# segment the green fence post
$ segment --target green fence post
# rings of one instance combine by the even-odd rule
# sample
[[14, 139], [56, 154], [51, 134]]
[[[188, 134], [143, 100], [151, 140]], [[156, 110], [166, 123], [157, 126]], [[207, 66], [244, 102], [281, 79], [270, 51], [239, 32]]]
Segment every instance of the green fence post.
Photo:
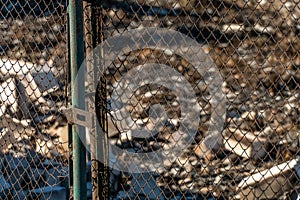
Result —
[[[69, 0], [68, 10], [69, 14], [69, 28], [70, 60], [71, 86], [71, 90], [72, 106], [84, 110], [85, 106], [84, 94], [80, 94], [80, 92], [84, 91], [84, 76], [80, 76], [76, 79], [77, 74], [82, 63], [84, 59], [84, 51], [83, 28], [83, 15], [82, 0]], [[72, 127], [72, 142], [73, 150], [72, 148], [73, 168], [73, 196], [75, 200], [86, 200], [86, 150], [79, 136], [80, 134], [83, 138], [85, 135], [85, 127], [74, 124]], [[76, 85], [76, 88], [72, 88], [72, 87]], [[77, 79], [77, 84], [74, 83]]]

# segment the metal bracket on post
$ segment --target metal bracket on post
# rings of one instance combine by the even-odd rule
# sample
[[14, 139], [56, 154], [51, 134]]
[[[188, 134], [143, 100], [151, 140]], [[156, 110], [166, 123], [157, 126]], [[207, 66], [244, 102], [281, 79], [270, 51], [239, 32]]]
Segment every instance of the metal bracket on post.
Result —
[[66, 109], [65, 114], [67, 119], [69, 123], [74, 124], [76, 124], [85, 127], [89, 128], [89, 129], [93, 127], [93, 120], [94, 116], [93, 114], [88, 112], [88, 111], [83, 110], [73, 107]]

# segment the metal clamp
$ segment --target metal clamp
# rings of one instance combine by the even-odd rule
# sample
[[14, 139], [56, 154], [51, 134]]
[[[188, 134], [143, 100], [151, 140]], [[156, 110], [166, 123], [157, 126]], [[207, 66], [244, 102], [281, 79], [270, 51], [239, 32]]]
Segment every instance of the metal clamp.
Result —
[[93, 123], [93, 119], [94, 115], [93, 114], [88, 112], [84, 110], [83, 110], [73, 107], [66, 109], [65, 112], [66, 117], [69, 123], [75, 124], [89, 128], [92, 128]]

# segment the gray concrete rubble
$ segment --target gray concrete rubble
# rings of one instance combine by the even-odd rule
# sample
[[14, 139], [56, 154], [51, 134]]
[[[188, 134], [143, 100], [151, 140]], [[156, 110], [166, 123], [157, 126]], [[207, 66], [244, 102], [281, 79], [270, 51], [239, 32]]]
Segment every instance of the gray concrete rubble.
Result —
[[[0, 58], [0, 77], [1, 81], [0, 88], [0, 116], [1, 120], [0, 123], [1, 127], [7, 127], [1, 131], [4, 133], [0, 139], [0, 143], [6, 143], [6, 146], [2, 146], [1, 148], [7, 147], [8, 143], [4, 141], [6, 138], [10, 138], [10, 141], [19, 140], [24, 137], [27, 138], [35, 134], [37, 130], [33, 127], [33, 123], [45, 123], [55, 120], [53, 113], [56, 109], [55, 102], [49, 97], [51, 94], [59, 89], [59, 85], [54, 75], [51, 70], [47, 70], [53, 66], [48, 66], [54, 61], [50, 60], [46, 64], [46, 70], [43, 70], [43, 66], [39, 66], [32, 63], [21, 60], [16, 60], [4, 58]], [[36, 70], [40, 68], [40, 72]]]

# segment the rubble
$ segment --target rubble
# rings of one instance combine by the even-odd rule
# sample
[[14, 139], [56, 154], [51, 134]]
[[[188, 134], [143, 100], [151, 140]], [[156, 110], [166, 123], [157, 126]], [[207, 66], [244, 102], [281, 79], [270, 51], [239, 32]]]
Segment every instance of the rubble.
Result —
[[225, 132], [224, 135], [223, 143], [225, 147], [225, 149], [230, 151], [238, 155], [248, 159], [258, 160], [263, 159], [266, 154], [268, 151], [268, 147], [270, 144], [266, 138], [263, 138], [248, 131], [244, 131], [239, 129], [229, 127]]
[[[4, 18], [0, 17], [0, 32], [2, 40], [1, 44], [0, 67], [0, 147], [1, 157], [0, 167], [1, 171], [0, 182], [0, 199], [66, 199], [66, 195], [68, 191], [68, 185], [65, 180], [69, 174], [64, 157], [68, 148], [66, 144], [67, 140], [66, 121], [61, 111], [57, 107], [62, 107], [64, 99], [62, 87], [65, 82], [61, 78], [65, 71], [63, 67], [65, 52], [65, 35], [64, 26], [61, 26], [61, 31], [55, 33], [55, 37], [47, 37], [54, 34], [49, 30], [57, 24], [63, 23], [61, 16], [45, 17], [35, 17], [28, 15], [23, 18], [14, 19], [14, 17]], [[64, 136], [64, 141], [60, 140], [60, 136]], [[47, 168], [42, 162], [48, 162]], [[51, 127], [54, 123], [57, 127]], [[55, 124], [58, 120], [59, 125]]]
[[[113, 179], [116, 198], [136, 198], [139, 194], [145, 199], [145, 188], [153, 192], [146, 195], [153, 197], [157, 195], [163, 196], [168, 193], [167, 199], [223, 199], [279, 199], [288, 198], [291, 190], [297, 191], [300, 184], [296, 173], [298, 165], [293, 157], [299, 154], [299, 69], [299, 31], [299, 9], [296, 1], [261, 1], [223, 0], [218, 6], [213, 2], [203, 1], [201, 6], [195, 4], [199, 1], [157, 1], [137, 0], [140, 5], [162, 6], [164, 8], [146, 10], [140, 18], [118, 8], [108, 8], [103, 11], [107, 16], [103, 30], [104, 38], [126, 29], [154, 26], [161, 26], [180, 31], [198, 39], [201, 44], [211, 56], [224, 77], [224, 92], [228, 101], [226, 119], [221, 141], [206, 139], [207, 124], [211, 111], [209, 103], [205, 102], [205, 87], [197, 91], [197, 95], [204, 96], [198, 103], [203, 107], [199, 129], [194, 142], [182, 156], [178, 162], [165, 161], [167, 170], [154, 177], [144, 188], [138, 184], [147, 182], [142, 177], [149, 178], [147, 174], [134, 177], [131, 183], [120, 180], [122, 175], [118, 174]], [[55, 110], [61, 102], [53, 103], [52, 98], [59, 89], [60, 81], [58, 77], [66, 63], [62, 61], [60, 67], [51, 68], [53, 59], [52, 54], [59, 54], [62, 58], [66, 44], [61, 42], [65, 36], [65, 27], [60, 25], [61, 21], [56, 20], [50, 24], [56, 35], [51, 31], [41, 31], [50, 18], [40, 17], [35, 24], [30, 17], [0, 23], [1, 34], [3, 41], [2, 46], [8, 58], [1, 56], [0, 63], [0, 118], [0, 142], [4, 155], [0, 158], [9, 161], [8, 154], [17, 158], [11, 162], [14, 166], [16, 161], [36, 170], [28, 170], [23, 174], [16, 174], [20, 180], [20, 186], [9, 175], [14, 174], [7, 163], [1, 165], [9, 170], [0, 180], [1, 185], [0, 198], [12, 198], [17, 195], [22, 199], [33, 198], [30, 193], [47, 198], [53, 192], [53, 199], [63, 198], [66, 191], [62, 180], [58, 178], [60, 170], [69, 173], [59, 163], [43, 159], [44, 155], [49, 158], [61, 154], [53, 151], [54, 145], [64, 143], [64, 149], [68, 149], [66, 125], [63, 120], [50, 129], [49, 125], [59, 117]], [[177, 101], [165, 102], [169, 119], [161, 126], [158, 137], [165, 142], [180, 125], [180, 109]], [[130, 149], [161, 147], [165, 143], [160, 141], [138, 142], [127, 132], [120, 134], [114, 124], [109, 123], [110, 129], [109, 136], [112, 140], [118, 138], [119, 145], [128, 145]], [[161, 61], [172, 65], [187, 77], [187, 66], [186, 61], [173, 55], [172, 51], [167, 49], [165, 58]], [[126, 70], [137, 64], [139, 60], [153, 62], [158, 61], [150, 57], [159, 57], [161, 53], [153, 52], [148, 49], [138, 54], [137, 58], [127, 62], [128, 56], [123, 56], [126, 61]], [[143, 112], [147, 103], [143, 102], [130, 110], [138, 127], [147, 124], [148, 119]], [[158, 104], [163, 99], [173, 100], [172, 92], [154, 90], [145, 92], [144, 97]], [[58, 50], [53, 47], [35, 50], [28, 52], [23, 49], [32, 49], [32, 44], [38, 44], [39, 48], [50, 41], [44, 38], [53, 38], [50, 43], [58, 46]], [[27, 165], [22, 159], [30, 149], [35, 154], [26, 158], [31, 162]], [[134, 191], [130, 194], [122, 189], [129, 185]], [[44, 180], [56, 185], [51, 187]], [[14, 187], [23, 186], [17, 192]], [[91, 193], [91, 186], [88, 182], [89, 193]], [[11, 48], [6, 44], [11, 44], [16, 48]], [[44, 172], [45, 167], [51, 174]], [[122, 187], [117, 187], [119, 180]], [[24, 180], [32, 182], [27, 185]], [[140, 9], [148, 9], [134, 5]], [[42, 164], [36, 161], [42, 159]], [[149, 187], [155, 185], [154, 190]], [[11, 144], [7, 145], [8, 139]], [[160, 16], [150, 16], [156, 14]]]
[[234, 199], [257, 199], [258, 196], [260, 200], [261, 199], [273, 199], [280, 195], [293, 190], [295, 185], [300, 183], [299, 170], [299, 157], [291, 160], [272, 167], [269, 169], [259, 171], [249, 176], [244, 178], [237, 186], [236, 190], [238, 194], [234, 196], [233, 200]]
[[[35, 123], [42, 122], [48, 122], [55, 119], [52, 114], [48, 115], [49, 111], [55, 110], [55, 104], [52, 100], [44, 98], [59, 88], [58, 84], [52, 72], [51, 71], [45, 72], [37, 72], [37, 66], [34, 64], [20, 60], [16, 60], [1, 58], [0, 61], [0, 69], [2, 82], [0, 86], [0, 90], [1, 96], [0, 101], [1, 105], [0, 116], [0, 123], [1, 127], [7, 127], [8, 131], [5, 132], [5, 137], [1, 137], [2, 143], [10, 144], [4, 139], [10, 138], [10, 141], [14, 141], [24, 136], [28, 138], [36, 133], [34, 127], [31, 127], [33, 119]], [[35, 115], [34, 119], [31, 118], [32, 107], [37, 107], [34, 109]], [[54, 61], [50, 60], [46, 65], [48, 66]], [[26, 135], [22, 135], [22, 133], [26, 133]]]
[[[299, 193], [300, 185], [295, 170], [282, 168], [283, 172], [279, 172], [275, 170], [281, 164], [291, 161], [299, 154], [299, 91], [299, 72], [298, 68], [300, 59], [298, 50], [300, 42], [297, 33], [299, 29], [299, 9], [296, 2], [289, 1], [285, 2], [277, 0], [273, 2], [265, 1], [258, 2], [252, 1], [234, 1], [228, 0], [217, 2], [180, 0], [182, 1], [163, 1], [133, 0], [128, 4], [134, 4], [134, 10], [122, 9], [122, 2], [119, 9], [109, 8], [103, 12], [108, 18], [107, 23], [104, 28], [104, 38], [126, 30], [145, 27], [164, 27], [179, 31], [197, 40], [211, 57], [221, 72], [224, 82], [222, 90], [226, 96], [226, 119], [222, 131], [212, 135], [221, 135], [222, 137], [207, 136], [208, 124], [212, 109], [205, 99], [208, 97], [205, 83], [195, 90], [199, 96], [198, 102], [202, 109], [200, 113], [201, 120], [195, 141], [187, 151], [182, 153], [184, 163], [164, 160], [166, 171], [162, 171], [157, 181], [164, 195], [170, 191], [172, 198], [176, 199], [178, 193], [189, 196], [183, 192], [187, 191], [200, 199], [289, 199], [291, 193]], [[135, 124], [130, 126], [139, 125], [148, 125], [149, 105], [158, 104], [167, 105], [168, 122], [175, 121], [174, 126], [165, 123], [163, 128], [159, 130], [158, 139], [168, 140], [181, 124], [180, 117], [180, 106], [176, 105], [176, 101], [168, 100], [173, 98], [169, 92], [155, 88], [141, 88], [132, 96], [131, 101], [139, 101], [125, 108], [130, 112]], [[156, 63], [166, 63], [179, 71], [193, 84], [203, 80], [192, 77], [186, 60], [175, 56], [172, 52], [167, 49], [163, 56], [154, 50], [146, 49], [124, 56], [114, 63], [117, 69], [111, 69], [112, 75], [107, 77], [108, 91], [109, 95], [118, 85], [117, 80], [130, 69], [143, 62]], [[120, 134], [113, 128], [113, 134], [109, 135], [112, 141], [118, 139], [118, 145], [131, 149], [150, 149], [156, 145], [165, 149], [164, 142], [144, 142], [138, 141], [132, 136], [128, 142], [126, 134]], [[248, 186], [239, 187], [240, 182], [258, 173], [262, 173], [262, 180]], [[132, 198], [125, 195], [134, 187], [138, 187], [131, 183], [122, 185], [130, 189], [117, 193], [118, 198]], [[138, 19], [130, 16], [134, 12], [139, 12], [139, 8], [147, 13]], [[118, 114], [116, 126], [127, 119]], [[269, 177], [267, 172], [276, 175]], [[154, 8], [146, 6], [159, 6]], [[118, 18], [119, 13], [123, 18]], [[161, 99], [166, 99], [162, 104]]]

